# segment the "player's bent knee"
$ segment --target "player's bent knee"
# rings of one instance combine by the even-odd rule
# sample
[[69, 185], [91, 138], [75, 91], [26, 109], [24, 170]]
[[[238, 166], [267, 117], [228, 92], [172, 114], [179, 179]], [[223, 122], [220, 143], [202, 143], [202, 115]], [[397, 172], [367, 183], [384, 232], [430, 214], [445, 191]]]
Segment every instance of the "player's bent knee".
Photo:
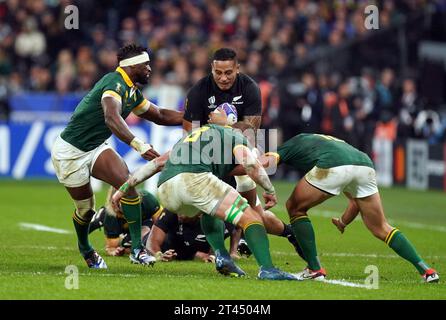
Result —
[[286, 206], [288, 214], [290, 218], [304, 216], [308, 215], [307, 214], [307, 210], [304, 209], [299, 207], [293, 200], [289, 200], [286, 202]]
[[290, 215], [294, 215], [295, 211], [296, 213], [298, 209], [298, 207], [294, 200], [292, 199], [288, 199], [286, 203], [286, 208], [288, 212]]
[[235, 225], [237, 225], [244, 214], [245, 210], [250, 207], [247, 201], [247, 200], [239, 195], [237, 197], [231, 206], [225, 211], [224, 216], [224, 220], [231, 223]]
[[253, 224], [259, 224], [264, 225], [264, 224], [261, 218], [252, 208], [248, 207], [243, 214], [237, 225], [239, 227], [243, 229], [244, 231], [248, 225]]
[[87, 199], [79, 200], [74, 200], [75, 205], [76, 209], [74, 217], [76, 221], [82, 224], [88, 224], [91, 220], [92, 217], [95, 213], [95, 197], [93, 194], [93, 196]]

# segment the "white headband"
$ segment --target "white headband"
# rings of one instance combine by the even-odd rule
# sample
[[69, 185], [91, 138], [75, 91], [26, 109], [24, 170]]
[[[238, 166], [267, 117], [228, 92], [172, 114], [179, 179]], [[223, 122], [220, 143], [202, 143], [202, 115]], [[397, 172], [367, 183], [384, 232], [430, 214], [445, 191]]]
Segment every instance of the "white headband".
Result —
[[121, 67], [125, 67], [134, 65], [147, 62], [151, 60], [150, 59], [149, 56], [147, 52], [144, 52], [139, 55], [125, 59], [124, 59], [119, 62], [119, 66]]

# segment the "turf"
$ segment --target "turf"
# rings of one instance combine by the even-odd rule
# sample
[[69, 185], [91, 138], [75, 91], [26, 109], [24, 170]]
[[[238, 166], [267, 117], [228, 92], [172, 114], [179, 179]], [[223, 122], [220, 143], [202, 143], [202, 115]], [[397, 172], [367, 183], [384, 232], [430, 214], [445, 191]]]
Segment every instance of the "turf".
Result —
[[[444, 281], [433, 285], [424, 284], [412, 265], [401, 259], [383, 243], [373, 237], [365, 228], [360, 219], [352, 223], [343, 236], [332, 226], [329, 217], [338, 215], [346, 207], [346, 200], [341, 197], [333, 198], [309, 213], [315, 228], [320, 258], [329, 275], [329, 279], [343, 281], [335, 283], [305, 282], [269, 282], [256, 280], [257, 267], [253, 257], [240, 259], [239, 264], [248, 274], [250, 278], [240, 279], [225, 278], [216, 273], [212, 264], [197, 261], [183, 262], [157, 263], [154, 268], [131, 265], [127, 257], [106, 257], [109, 270], [88, 270], [78, 253], [71, 218], [73, 206], [63, 187], [55, 182], [45, 181], [16, 182], [2, 180], [0, 187], [0, 299], [165, 299], [174, 300], [197, 299], [404, 299], [446, 299], [446, 286]], [[395, 226], [399, 227], [415, 245], [419, 253], [441, 274], [446, 274], [446, 220], [445, 193], [432, 191], [424, 192], [394, 188], [381, 190], [386, 214]], [[277, 266], [289, 272], [299, 272], [305, 264], [298, 258], [287, 241], [270, 235], [270, 245], [274, 261]], [[284, 204], [294, 185], [283, 182], [276, 182], [280, 202], [273, 211], [282, 218], [286, 218]], [[367, 275], [364, 270], [370, 265], [377, 266], [379, 273], [379, 289], [363, 288]], [[69, 291], [65, 286], [68, 274], [64, 272], [69, 265], [75, 265], [79, 271], [79, 289]], [[67, 230], [72, 233], [64, 234], [22, 229], [19, 223], [32, 223]], [[92, 242], [100, 253], [104, 254], [102, 232], [95, 232], [92, 236]], [[104, 200], [105, 191], [97, 194], [98, 207]], [[348, 287], [340, 284], [358, 285], [363, 287]]]

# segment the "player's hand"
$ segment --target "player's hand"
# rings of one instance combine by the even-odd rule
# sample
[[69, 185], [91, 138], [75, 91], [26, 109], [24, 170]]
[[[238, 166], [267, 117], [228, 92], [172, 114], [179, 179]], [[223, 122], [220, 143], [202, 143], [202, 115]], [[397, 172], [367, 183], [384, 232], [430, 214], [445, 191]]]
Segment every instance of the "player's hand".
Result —
[[112, 206], [114, 211], [119, 212], [123, 211], [121, 209], [120, 202], [121, 198], [125, 195], [122, 191], [118, 190], [113, 194], [113, 195], [111, 199]]
[[222, 108], [218, 108], [209, 114], [208, 121], [209, 124], [214, 124], [221, 125], [223, 126], [228, 124], [228, 120], [227, 116], [225, 112]]
[[160, 156], [158, 152], [157, 151], [153, 149], [153, 146], [145, 142], [137, 137], [134, 137], [130, 143], [130, 146], [140, 154], [145, 160], [149, 160], [149, 161]]
[[144, 158], [144, 159], [149, 161], [154, 159], [160, 156], [160, 155], [157, 151], [152, 148], [140, 155]]
[[201, 259], [203, 262], [208, 263], [214, 263], [215, 261], [215, 257], [214, 255], [199, 251], [198, 250], [195, 254], [195, 257]]
[[344, 233], [346, 225], [338, 218], [332, 218], [332, 222], [337, 228], [341, 233]]
[[166, 262], [174, 260], [177, 255], [177, 254], [174, 249], [171, 249], [167, 250], [161, 255], [160, 260], [164, 262]]
[[277, 197], [275, 193], [269, 193], [265, 192], [264, 191], [263, 196], [265, 202], [265, 206], [264, 209], [267, 210], [273, 207], [277, 204]]
[[111, 254], [109, 255], [116, 256], [120, 256], [124, 255], [124, 254], [126, 250], [126, 248], [120, 246], [118, 247], [113, 251], [109, 253]]

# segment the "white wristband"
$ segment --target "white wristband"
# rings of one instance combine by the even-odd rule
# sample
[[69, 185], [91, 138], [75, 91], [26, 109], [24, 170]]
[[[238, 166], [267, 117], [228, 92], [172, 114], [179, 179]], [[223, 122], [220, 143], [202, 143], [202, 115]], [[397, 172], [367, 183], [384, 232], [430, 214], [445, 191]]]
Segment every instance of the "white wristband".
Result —
[[275, 194], [275, 190], [274, 186], [271, 186], [271, 189], [267, 190], [265, 188], [265, 192], [268, 194], [272, 194], [270, 195]]
[[141, 154], [145, 154], [148, 151], [152, 149], [152, 147], [151, 145], [144, 142], [140, 139], [136, 137], [133, 137], [135, 138], [131, 141], [130, 146], [134, 148], [135, 150]]

